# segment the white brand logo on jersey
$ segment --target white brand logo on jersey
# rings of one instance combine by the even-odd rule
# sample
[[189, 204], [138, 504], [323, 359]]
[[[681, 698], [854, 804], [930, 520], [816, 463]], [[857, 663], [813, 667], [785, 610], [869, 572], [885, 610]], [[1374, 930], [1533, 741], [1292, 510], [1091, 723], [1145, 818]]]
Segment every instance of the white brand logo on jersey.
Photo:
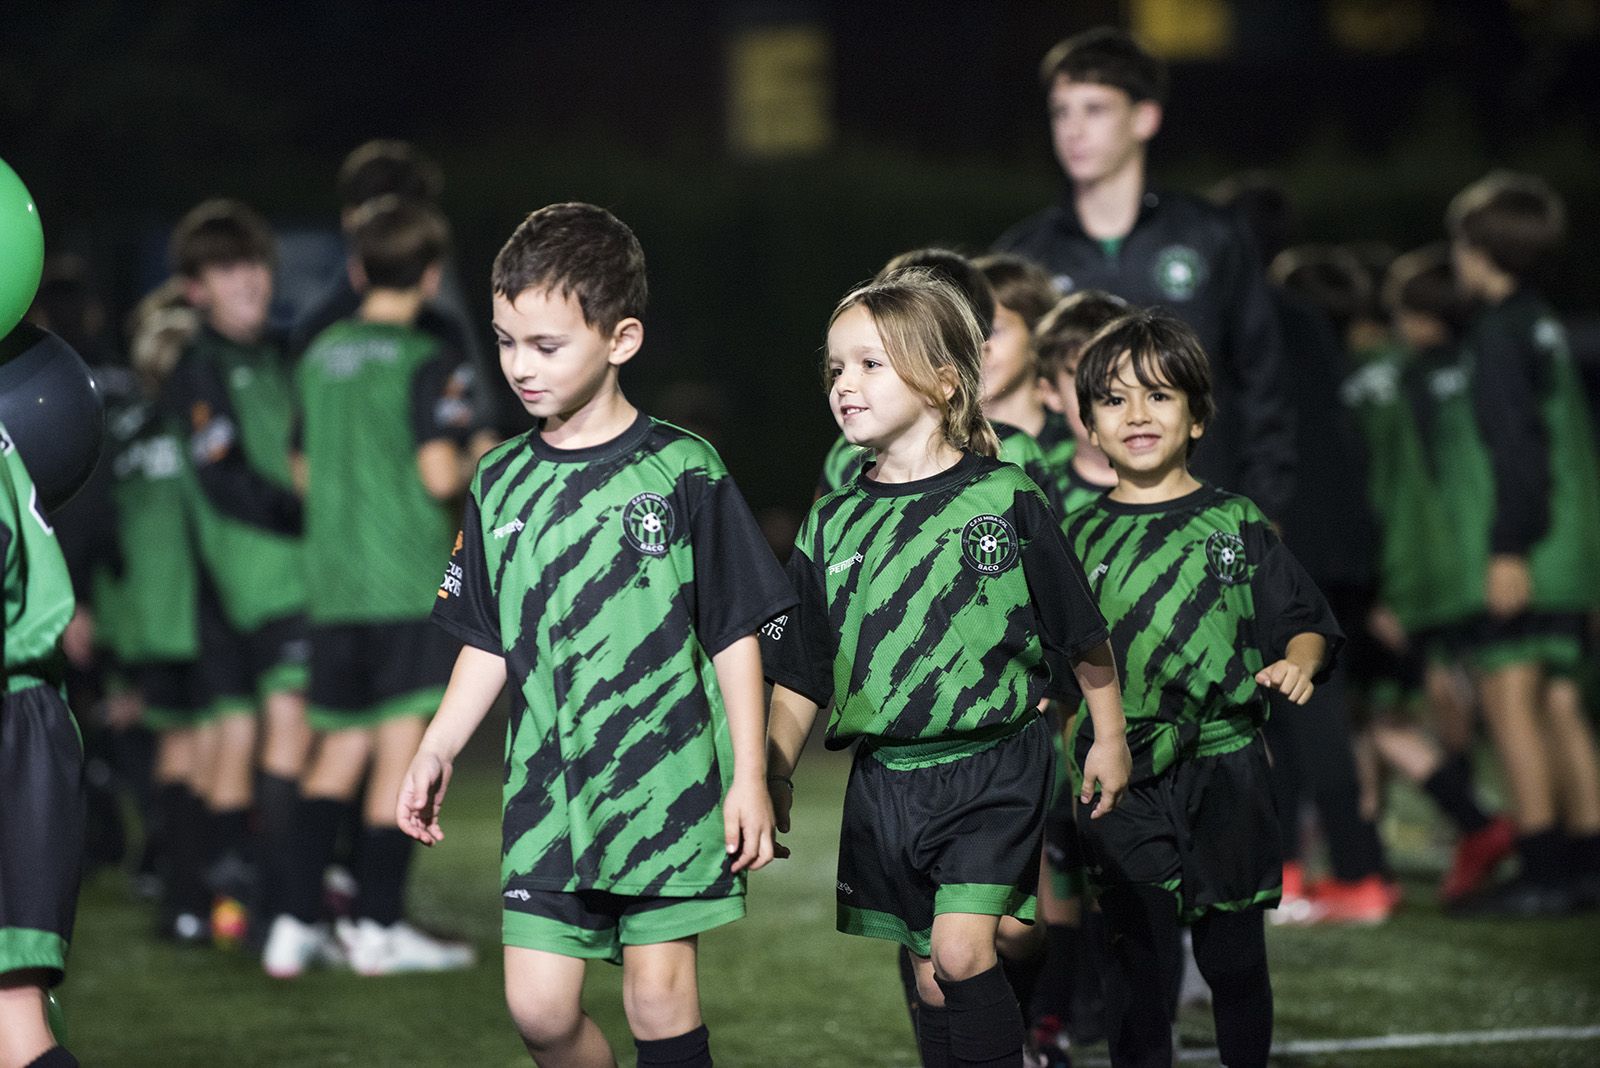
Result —
[[1109, 563], [1100, 563], [1089, 576], [1091, 580], [1097, 580], [1105, 576], [1109, 570]]
[[493, 530], [493, 537], [497, 540], [502, 539], [513, 533], [518, 533], [525, 529], [523, 522], [519, 519], [513, 519], [512, 521]]
[[447, 563], [447, 571], [440, 585], [438, 597], [443, 598], [454, 596], [459, 597], [462, 593], [462, 582], [464, 573], [459, 564], [453, 560]]
[[849, 884], [842, 881], [837, 882], [837, 890], [841, 893], [847, 895], [853, 895], [853, 889]]
[[775, 641], [781, 640], [788, 620], [788, 614], [783, 614], [766, 623], [761, 629], [761, 633]]
[[506, 891], [503, 896], [506, 898], [519, 900], [525, 902], [531, 899], [531, 893], [524, 889], [516, 889]]
[[863, 555], [858, 552], [854, 554], [849, 558], [829, 566], [827, 572], [830, 576], [835, 575], [848, 569], [864, 561]]

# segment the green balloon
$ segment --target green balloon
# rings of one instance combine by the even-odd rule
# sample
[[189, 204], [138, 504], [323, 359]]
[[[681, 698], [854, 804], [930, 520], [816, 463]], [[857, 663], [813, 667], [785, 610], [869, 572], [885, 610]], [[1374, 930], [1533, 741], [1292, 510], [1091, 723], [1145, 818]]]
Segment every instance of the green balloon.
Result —
[[0, 160], [0, 337], [7, 335], [28, 310], [36, 293], [41, 276], [44, 256], [43, 233], [38, 211], [28, 190], [15, 172], [4, 160]]

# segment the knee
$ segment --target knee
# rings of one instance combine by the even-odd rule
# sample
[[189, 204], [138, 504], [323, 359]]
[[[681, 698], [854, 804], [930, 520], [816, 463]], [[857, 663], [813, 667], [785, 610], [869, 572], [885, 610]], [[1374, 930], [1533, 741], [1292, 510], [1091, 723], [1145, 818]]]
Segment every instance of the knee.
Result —
[[943, 943], [934, 945], [932, 955], [934, 973], [940, 979], [948, 981], [958, 981], [971, 978], [992, 968], [998, 963], [994, 944], [962, 940], [947, 944]]
[[552, 996], [548, 993], [533, 989], [515, 989], [508, 987], [506, 991], [507, 1007], [514, 1023], [526, 1046], [533, 1051], [545, 1051], [563, 1048], [576, 1039], [581, 1029], [583, 1018], [580, 1002], [572, 999]]
[[623, 986], [624, 1008], [631, 1032], [635, 1038], [648, 1041], [674, 1037], [692, 1030], [700, 1024], [697, 987], [692, 971], [676, 968], [655, 968], [644, 974], [625, 974]]

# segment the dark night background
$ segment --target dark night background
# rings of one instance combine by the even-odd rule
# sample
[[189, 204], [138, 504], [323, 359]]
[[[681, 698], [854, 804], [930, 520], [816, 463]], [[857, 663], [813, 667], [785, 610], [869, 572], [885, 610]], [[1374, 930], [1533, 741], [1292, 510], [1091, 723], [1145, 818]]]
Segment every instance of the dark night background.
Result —
[[[623, 379], [642, 406], [710, 434], [758, 509], [802, 513], [833, 429], [814, 369], [827, 315], [839, 294], [899, 250], [936, 241], [980, 251], [1005, 227], [1059, 194], [1034, 68], [1059, 37], [1104, 21], [1170, 35], [1174, 88], [1151, 160], [1155, 183], [1197, 190], [1240, 168], [1272, 168], [1295, 195], [1305, 240], [1385, 240], [1402, 250], [1440, 237], [1447, 198], [1495, 165], [1541, 172], [1568, 198], [1571, 238], [1550, 290], [1589, 353], [1600, 299], [1600, 265], [1590, 253], [1600, 227], [1600, 6], [1589, 0], [1030, 0], [599, 2], [442, 3], [417, 0], [211, 3], [11, 0], [0, 39], [0, 149], [38, 199], [50, 251], [84, 254], [114, 323], [161, 276], [164, 235], [181, 212], [208, 195], [234, 195], [259, 206], [282, 232], [335, 228], [334, 175], [346, 151], [374, 136], [410, 138], [442, 164], [461, 280], [487, 335], [489, 262], [525, 213], [553, 200], [586, 199], [608, 206], [637, 230], [650, 260], [653, 295], [644, 353]], [[741, 93], [731, 72], [742, 39], [798, 26], [814, 49], [812, 63], [767, 70], [769, 80], [809, 92], [824, 126], [808, 145], [775, 155], [741, 149], [731, 106]]]

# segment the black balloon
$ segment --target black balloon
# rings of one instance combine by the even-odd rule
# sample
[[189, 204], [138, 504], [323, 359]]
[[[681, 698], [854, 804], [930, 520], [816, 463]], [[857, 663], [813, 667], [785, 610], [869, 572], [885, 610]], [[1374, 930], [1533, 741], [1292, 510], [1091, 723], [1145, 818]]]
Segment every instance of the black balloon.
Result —
[[104, 433], [104, 409], [92, 372], [75, 350], [55, 335], [23, 321], [0, 342], [0, 424], [4, 425], [36, 486], [45, 511], [51, 511], [68, 501], [90, 476], [99, 455]]

